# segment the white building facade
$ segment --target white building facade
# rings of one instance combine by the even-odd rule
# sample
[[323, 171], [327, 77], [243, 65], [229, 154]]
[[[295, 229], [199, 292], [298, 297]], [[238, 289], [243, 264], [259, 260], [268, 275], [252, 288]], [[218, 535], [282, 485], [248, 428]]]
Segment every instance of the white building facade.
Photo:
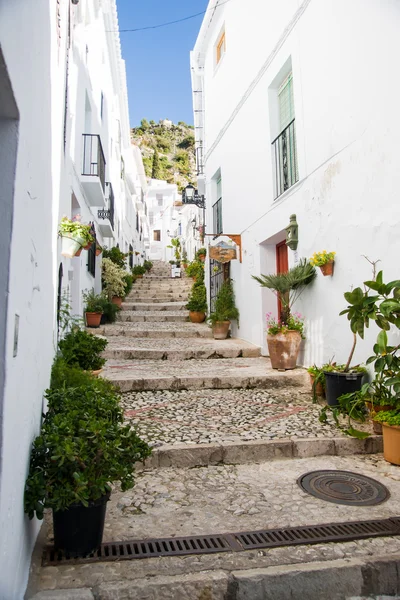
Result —
[[101, 288], [101, 257], [83, 250], [80, 257], [69, 259], [62, 257], [57, 227], [63, 215], [73, 217], [80, 213], [82, 222], [93, 222], [99, 245], [111, 247], [118, 244], [123, 251], [135, 250], [129, 257], [135, 262], [143, 261], [145, 254], [144, 238], [148, 230], [144, 199], [147, 185], [141, 158], [131, 147], [124, 61], [121, 57], [115, 0], [81, 0], [76, 4], [68, 0], [38, 0], [33, 3], [0, 1], [0, 203], [2, 210], [2, 232], [0, 238], [0, 437], [0, 599], [22, 600], [27, 584], [32, 551], [41, 523], [24, 515], [23, 497], [32, 441], [39, 432], [44, 404], [43, 394], [49, 384], [52, 361], [57, 348], [57, 304], [64, 291], [71, 298], [73, 313], [83, 316], [82, 291]]
[[196, 252], [201, 246], [201, 216], [199, 210], [196, 206], [182, 203], [182, 195], [175, 184], [170, 184], [162, 180], [149, 179], [147, 188], [146, 201], [149, 222], [150, 240], [149, 254], [150, 260], [159, 260], [166, 261], [175, 260], [174, 251], [171, 247], [171, 238], [179, 238], [181, 245], [181, 253], [185, 252], [188, 261], [193, 260]]
[[[323, 277], [319, 272], [317, 279], [303, 294], [295, 308], [306, 317], [307, 337], [301, 358], [304, 365], [321, 364], [333, 358], [340, 364], [347, 356], [353, 339], [346, 318], [338, 314], [346, 305], [343, 293], [371, 278], [371, 266], [362, 255], [380, 262], [386, 281], [399, 278], [398, 256], [400, 240], [396, 234], [400, 221], [400, 208], [396, 199], [400, 183], [397, 148], [400, 126], [395, 114], [396, 98], [390, 85], [400, 51], [400, 4], [395, 0], [367, 3], [360, 0], [309, 0], [266, 3], [260, 0], [226, 3], [212, 0], [203, 22], [191, 59], [196, 142], [199, 160], [199, 189], [205, 190], [207, 203], [207, 233], [241, 235], [243, 260], [232, 261], [230, 274], [233, 279], [240, 315], [240, 328], [235, 334], [262, 347], [267, 355], [265, 336], [267, 311], [277, 315], [277, 300], [271, 291], [261, 288], [250, 276], [276, 272], [312, 256], [315, 251], [336, 251], [334, 277]], [[292, 214], [296, 215], [299, 231], [299, 243], [296, 252], [286, 247], [286, 229]], [[358, 344], [354, 364], [369, 357], [376, 331], [373, 327], [366, 342]]]

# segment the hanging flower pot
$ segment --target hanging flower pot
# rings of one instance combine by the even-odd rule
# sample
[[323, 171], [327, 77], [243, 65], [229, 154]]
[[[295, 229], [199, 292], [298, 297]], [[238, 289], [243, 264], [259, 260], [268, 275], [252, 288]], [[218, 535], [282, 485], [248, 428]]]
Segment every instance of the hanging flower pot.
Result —
[[78, 251], [75, 253], [75, 257], [79, 257], [81, 254], [83, 248], [81, 246]]
[[332, 276], [333, 274], [334, 265], [334, 261], [331, 261], [323, 265], [320, 265], [320, 269], [323, 275], [326, 276]]
[[103, 251], [102, 247], [101, 247], [97, 245], [96, 248], [96, 252], [95, 250], [96, 256], [99, 256], [102, 252]]
[[86, 250], [90, 250], [91, 246], [92, 246], [92, 242], [90, 242], [86, 244], [83, 248]]
[[75, 256], [80, 249], [82, 249], [81, 238], [74, 237], [67, 234], [62, 236], [62, 247], [61, 254], [67, 258], [71, 258]]

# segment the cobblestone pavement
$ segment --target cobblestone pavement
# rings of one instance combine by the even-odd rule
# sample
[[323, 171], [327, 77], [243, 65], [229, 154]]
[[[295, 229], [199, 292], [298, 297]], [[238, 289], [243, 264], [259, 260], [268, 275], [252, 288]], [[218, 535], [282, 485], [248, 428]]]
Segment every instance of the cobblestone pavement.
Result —
[[[320, 425], [318, 418], [320, 408], [319, 404], [313, 404], [311, 395], [302, 388], [282, 388], [274, 391], [266, 390], [206, 390], [181, 391], [133, 392], [122, 394], [122, 401], [127, 421], [136, 427], [141, 436], [155, 446], [178, 443], [219, 443], [239, 441], [337, 437], [341, 435], [340, 430], [331, 422], [326, 425]], [[363, 428], [370, 432], [370, 425]]]

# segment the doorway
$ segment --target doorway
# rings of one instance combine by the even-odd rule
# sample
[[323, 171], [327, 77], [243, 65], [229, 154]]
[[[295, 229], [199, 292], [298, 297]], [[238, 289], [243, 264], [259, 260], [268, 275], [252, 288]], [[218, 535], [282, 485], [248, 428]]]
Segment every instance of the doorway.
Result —
[[[286, 240], [276, 244], [276, 268], [277, 274], [284, 273], [288, 272], [288, 252], [286, 242]], [[281, 319], [282, 317], [282, 303], [280, 298], [278, 296], [278, 318]]]

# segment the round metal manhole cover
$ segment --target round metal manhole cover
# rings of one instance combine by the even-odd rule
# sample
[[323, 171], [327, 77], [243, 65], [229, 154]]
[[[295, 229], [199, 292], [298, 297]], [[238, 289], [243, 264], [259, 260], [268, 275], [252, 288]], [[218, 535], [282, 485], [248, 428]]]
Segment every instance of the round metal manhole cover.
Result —
[[354, 506], [369, 506], [379, 504], [387, 500], [390, 496], [389, 490], [383, 485], [377, 481], [369, 477], [346, 471], [326, 470], [310, 472], [300, 477], [297, 482], [303, 490], [317, 498], [333, 503]]

